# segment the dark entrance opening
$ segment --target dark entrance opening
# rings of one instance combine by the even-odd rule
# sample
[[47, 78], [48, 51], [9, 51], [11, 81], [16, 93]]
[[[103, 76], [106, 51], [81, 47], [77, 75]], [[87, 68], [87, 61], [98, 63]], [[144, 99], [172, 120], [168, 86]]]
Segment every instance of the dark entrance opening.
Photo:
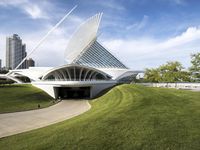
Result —
[[90, 97], [90, 87], [58, 87], [58, 98], [60, 97], [62, 99], [89, 99]]

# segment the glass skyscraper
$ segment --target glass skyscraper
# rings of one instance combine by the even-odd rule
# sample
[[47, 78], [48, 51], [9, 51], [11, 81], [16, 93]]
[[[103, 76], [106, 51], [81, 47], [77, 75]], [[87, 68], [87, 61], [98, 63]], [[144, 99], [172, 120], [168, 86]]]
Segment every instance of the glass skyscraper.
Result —
[[[26, 45], [24, 44], [22, 44], [22, 39], [20, 39], [20, 38], [17, 34], [13, 34], [11, 37], [7, 37], [6, 40], [6, 68], [9, 69], [14, 69], [23, 59], [24, 58], [25, 58], [27, 54], [26, 53]], [[18, 68], [21, 69], [25, 69], [26, 67], [26, 62], [25, 62]]]

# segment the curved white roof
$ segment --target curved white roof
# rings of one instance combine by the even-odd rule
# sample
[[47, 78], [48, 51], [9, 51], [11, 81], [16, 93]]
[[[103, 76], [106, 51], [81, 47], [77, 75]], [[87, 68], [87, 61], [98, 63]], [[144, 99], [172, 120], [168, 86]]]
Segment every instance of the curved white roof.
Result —
[[[61, 72], [64, 70], [68, 70], [68, 68], [74, 68], [72, 73], [71, 74], [73, 74], [73, 76], [77, 76], [78, 77], [76, 74], [75, 68], [80, 68], [80, 70], [84, 70], [83, 69], [87, 70], [88, 73], [90, 71], [94, 73], [95, 72], [103, 75], [105, 78], [110, 79], [111, 79], [111, 76], [108, 74], [102, 71], [92, 67], [86, 66], [75, 64], [68, 64], [66, 65], [65, 65], [53, 68], [47, 71], [47, 72], [43, 74], [42, 80], [44, 80], [50, 75], [54, 72], [59, 72], [63, 75], [61, 77], [67, 76], [65, 75], [66, 74]], [[82, 72], [83, 71], [79, 71], [79, 76], [81, 76]], [[69, 71], [65, 71], [69, 73], [67, 74], [70, 74], [70, 72]], [[70, 76], [72, 75], [68, 75]]]
[[11, 70], [11, 74], [18, 74], [31, 78], [29, 79], [36, 81], [41, 79], [39, 79], [46, 71], [47, 73], [47, 71], [52, 69], [52, 67], [31, 67], [28, 69], [23, 69]]
[[82, 23], [76, 31], [72, 36], [68, 43], [67, 47], [65, 51], [65, 59], [70, 63], [87, 47], [95, 38], [96, 40], [97, 34], [97, 33], [99, 26], [102, 14], [103, 13], [100, 13], [93, 16], [86, 20], [86, 22]]

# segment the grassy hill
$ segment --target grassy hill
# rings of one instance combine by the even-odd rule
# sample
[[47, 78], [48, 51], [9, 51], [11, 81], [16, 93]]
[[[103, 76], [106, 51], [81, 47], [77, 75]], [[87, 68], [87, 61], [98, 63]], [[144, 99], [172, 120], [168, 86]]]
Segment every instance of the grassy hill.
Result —
[[40, 104], [41, 108], [49, 106], [53, 104], [52, 102], [52, 98], [46, 94], [46, 93], [39, 89], [31, 85], [25, 84], [23, 85], [12, 85], [0, 86], [0, 113], [12, 112], [28, 110], [32, 109], [36, 109], [38, 108], [38, 104]]
[[92, 108], [87, 112], [75, 118], [53, 125], [32, 131], [9, 137], [0, 139], [0, 144], [1, 150], [6, 149], [12, 150], [23, 149], [67, 149], [71, 150], [75, 149], [92, 150], [97, 149], [102, 150], [106, 149], [133, 150], [141, 149], [166, 150], [195, 150], [199, 149], [200, 145], [200, 93], [196, 92], [176, 90], [174, 89], [150, 88], [137, 85], [122, 85], [112, 89], [105, 95], [91, 102]]

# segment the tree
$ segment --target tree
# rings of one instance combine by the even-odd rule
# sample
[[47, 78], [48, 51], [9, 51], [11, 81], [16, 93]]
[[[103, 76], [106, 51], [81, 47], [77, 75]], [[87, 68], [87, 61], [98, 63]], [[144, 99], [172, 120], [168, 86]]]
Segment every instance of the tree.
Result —
[[183, 67], [180, 62], [174, 61], [176, 62], [167, 62], [167, 64], [162, 65], [159, 67], [155, 69], [146, 69], [145, 74], [145, 79], [150, 82], [183, 82], [190, 81], [190, 76], [189, 72], [183, 71], [184, 68]]
[[161, 76], [159, 70], [160, 69], [146, 69], [145, 72], [144, 79], [147, 81], [152, 82], [156, 82], [156, 83], [160, 81], [161, 80]]
[[192, 54], [191, 57], [191, 61], [192, 65], [189, 69], [192, 75], [192, 78], [197, 81], [200, 81], [200, 53], [196, 53], [198, 54]]
[[188, 72], [182, 70], [184, 69], [181, 63], [176, 61], [174, 62], [166, 62], [168, 63], [159, 67], [161, 75], [161, 78], [162, 82], [177, 82], [190, 81], [190, 77]]

